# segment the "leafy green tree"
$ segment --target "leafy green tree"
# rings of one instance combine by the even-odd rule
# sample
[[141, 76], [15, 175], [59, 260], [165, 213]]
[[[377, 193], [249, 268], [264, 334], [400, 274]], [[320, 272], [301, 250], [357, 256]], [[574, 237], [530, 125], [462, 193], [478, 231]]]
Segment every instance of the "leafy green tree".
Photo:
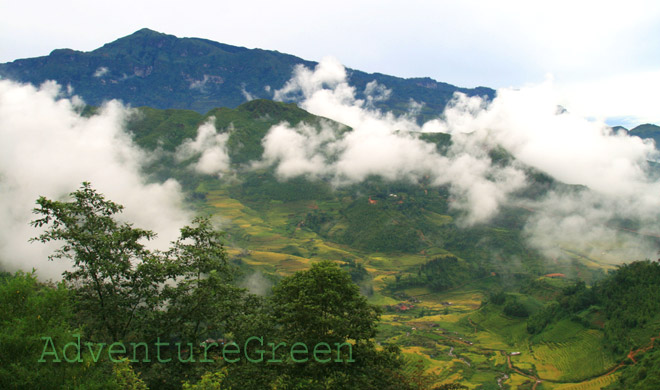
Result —
[[[163, 359], [172, 361], [163, 364], [157, 363], [143, 365], [143, 371], [150, 384], [161, 389], [180, 388], [180, 383], [196, 379], [210, 369], [222, 367], [217, 351], [208, 353], [201, 344], [205, 340], [223, 338], [242, 325], [237, 319], [239, 313], [249, 311], [250, 301], [244, 290], [232, 284], [235, 271], [228, 263], [226, 252], [222, 243], [222, 234], [214, 230], [210, 220], [206, 218], [196, 218], [191, 225], [182, 228], [180, 238], [172, 244], [171, 249], [166, 253], [165, 268], [172, 281], [163, 286], [161, 294], [164, 309], [155, 313], [157, 319], [147, 337], [153, 340], [157, 337], [164, 338], [171, 343], [181, 342], [183, 352], [179, 353], [179, 348], [163, 351]], [[203, 360], [204, 364], [195, 364]]]
[[181, 236], [167, 253], [167, 262], [168, 274], [176, 278], [176, 284], [164, 286], [162, 295], [168, 308], [163, 323], [167, 324], [170, 331], [187, 340], [203, 341], [212, 332], [226, 332], [233, 313], [240, 307], [242, 295], [245, 291], [232, 284], [235, 270], [227, 263], [226, 252], [222, 243], [222, 234], [214, 230], [209, 218], [196, 218], [191, 226], [186, 226], [181, 229]]
[[640, 361], [636, 364], [626, 367], [622, 370], [617, 382], [614, 383], [607, 387], [608, 390], [655, 390], [660, 388], [660, 351], [657, 347], [643, 355]]
[[49, 259], [68, 259], [73, 261], [73, 270], [63, 272], [64, 279], [76, 295], [77, 307], [90, 335], [101, 339], [126, 340], [129, 334], [141, 326], [159, 304], [159, 286], [166, 280], [161, 259], [148, 251], [141, 241], [154, 238], [156, 233], [134, 227], [128, 223], [119, 223], [114, 216], [124, 210], [122, 206], [106, 199], [92, 188], [89, 182], [84, 182], [80, 189], [70, 194], [73, 200], [68, 202], [50, 200], [42, 196], [37, 201], [38, 207], [33, 212], [41, 217], [31, 222], [33, 226], [46, 230], [32, 241], [46, 242], [55, 241], [64, 243]]
[[232, 284], [234, 271], [228, 264], [220, 233], [216, 232], [207, 218], [197, 218], [192, 224], [181, 229], [181, 235], [167, 252], [150, 252], [142, 242], [154, 238], [155, 233], [118, 222], [115, 216], [123, 210], [122, 206], [106, 199], [86, 182], [79, 189], [71, 194], [72, 201], [53, 201], [41, 196], [34, 211], [40, 217], [32, 222], [34, 226], [45, 230], [33, 241], [63, 243], [50, 258], [72, 260], [72, 268], [63, 274], [65, 283], [73, 294], [73, 308], [87, 340], [111, 342], [144, 342], [153, 350], [158, 342], [173, 345], [178, 342], [181, 346], [162, 350], [162, 361], [141, 362], [145, 349], [137, 349], [136, 365], [149, 387], [162, 389], [181, 388], [181, 382], [199, 377], [210, 368], [220, 364], [189, 364], [204, 358], [199, 343], [208, 337], [219, 338], [237, 324], [233, 319], [235, 314], [244, 311], [245, 291]]
[[[303, 388], [308, 389], [360, 389], [364, 388], [407, 389], [402, 373], [398, 370], [404, 364], [397, 347], [377, 348], [373, 341], [379, 316], [378, 308], [367, 303], [365, 298], [360, 295], [358, 286], [352, 282], [349, 274], [342, 270], [334, 262], [324, 261], [313, 265], [310, 270], [299, 272], [282, 280], [274, 289], [269, 303], [278, 340], [283, 340], [290, 346], [297, 342], [305, 343], [309, 351], [309, 359], [304, 362], [294, 360], [292, 354], [281, 355], [283, 362], [277, 373], [276, 388], [287, 389]], [[312, 352], [319, 343], [326, 343], [333, 348], [329, 360], [324, 363], [317, 361]], [[350, 343], [352, 348], [338, 347]]]
[[233, 388], [228, 385], [224, 385], [225, 379], [227, 376], [227, 368], [218, 371], [205, 373], [197, 383], [193, 384], [186, 382], [183, 385], [183, 390], [230, 390]]
[[373, 338], [376, 332], [376, 322], [379, 317], [379, 310], [374, 306], [369, 305], [364, 297], [360, 295], [358, 286], [352, 282], [349, 275], [334, 263], [326, 261], [314, 264], [309, 271], [298, 272], [292, 276], [284, 279], [273, 288], [272, 304], [277, 308], [275, 313], [277, 323], [280, 327], [283, 336], [291, 340], [304, 340], [312, 345], [319, 342], [334, 343], [342, 343], [349, 339], [359, 342]]
[[114, 363], [113, 370], [114, 378], [120, 390], [148, 390], [148, 388], [144, 382], [134, 371], [129, 363], [128, 359], [121, 359], [121, 362]]
[[504, 314], [513, 317], [525, 318], [529, 316], [529, 312], [525, 306], [520, 302], [516, 300], [511, 300], [510, 302], [506, 303], [503, 309]]

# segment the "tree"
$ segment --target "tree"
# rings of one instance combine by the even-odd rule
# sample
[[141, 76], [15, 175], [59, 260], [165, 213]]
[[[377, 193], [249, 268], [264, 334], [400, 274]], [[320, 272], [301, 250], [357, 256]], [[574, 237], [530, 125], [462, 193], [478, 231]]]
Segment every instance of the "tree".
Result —
[[[282, 356], [284, 363], [278, 371], [279, 378], [275, 382], [276, 388], [289, 389], [295, 388], [318, 389], [359, 389], [363, 388], [406, 389], [406, 381], [399, 369], [405, 364], [396, 347], [378, 349], [373, 341], [379, 316], [379, 309], [369, 304], [360, 294], [358, 286], [351, 281], [350, 275], [329, 260], [313, 264], [310, 270], [299, 272], [282, 280], [273, 289], [270, 306], [277, 339], [286, 342], [288, 347], [297, 342], [304, 343], [309, 349], [310, 355], [308, 362], [295, 362], [290, 354]], [[318, 343], [326, 343], [332, 347], [331, 360], [323, 364], [313, 358], [313, 351]], [[335, 348], [349, 342], [353, 347]]]
[[191, 226], [182, 227], [180, 238], [174, 242], [171, 249], [166, 253], [168, 274], [176, 278], [176, 284], [164, 286], [162, 294], [168, 309], [163, 323], [168, 325], [169, 330], [177, 333], [183, 339], [202, 342], [209, 332], [227, 332], [227, 322], [231, 320], [233, 314], [241, 305], [241, 296], [245, 291], [232, 284], [234, 271], [227, 262], [226, 252], [222, 243], [222, 233], [215, 231], [209, 218], [195, 218]]
[[379, 317], [379, 310], [375, 306], [369, 305], [364, 297], [360, 295], [359, 287], [352, 282], [349, 275], [330, 260], [314, 264], [309, 271], [298, 272], [292, 276], [284, 279], [273, 288], [272, 302], [275, 308], [276, 320], [284, 337], [291, 340], [303, 340], [309, 343], [325, 342], [331, 344], [335, 342], [342, 343], [349, 339], [359, 342], [373, 338], [376, 333], [376, 323]]
[[148, 390], [148, 387], [146, 385], [133, 370], [128, 360], [124, 358], [119, 362], [113, 364], [113, 369], [114, 379], [117, 385], [120, 390]]
[[150, 231], [137, 228], [128, 223], [119, 223], [114, 216], [122, 212], [123, 206], [108, 200], [91, 187], [90, 183], [84, 182], [80, 189], [70, 194], [73, 200], [69, 202], [53, 201], [42, 196], [37, 201], [38, 207], [33, 212], [41, 217], [30, 223], [37, 228], [46, 228], [42, 234], [31, 240], [43, 242], [63, 241], [63, 245], [48, 259], [69, 259], [73, 261], [73, 270], [63, 272], [64, 281], [75, 291], [78, 310], [85, 314], [81, 316], [91, 335], [101, 339], [125, 340], [131, 332], [140, 327], [159, 303], [159, 287], [166, 279], [161, 258], [148, 251], [141, 241], [153, 239], [157, 235]]
[[[180, 238], [172, 243], [171, 249], [165, 253], [165, 262], [168, 276], [172, 277], [171, 282], [162, 287], [161, 295], [163, 310], [156, 313], [156, 319], [148, 338], [153, 339], [158, 336], [168, 338], [170, 342], [182, 342], [183, 348], [188, 351], [181, 356], [174, 350], [162, 352], [171, 362], [164, 364], [154, 363], [142, 368], [147, 378], [161, 389], [178, 388], [177, 384], [197, 378], [212, 367], [218, 367], [222, 364], [220, 359], [214, 363], [192, 364], [180, 361], [193, 357], [198, 361], [205, 357], [205, 348], [200, 345], [205, 340], [223, 338], [241, 324], [236, 321], [237, 314], [243, 312], [249, 303], [244, 290], [232, 284], [234, 269], [228, 264], [226, 252], [222, 243], [222, 234], [214, 230], [209, 218], [196, 218], [191, 225], [182, 228]], [[207, 359], [213, 360], [213, 349]]]
[[183, 390], [231, 390], [231, 386], [226, 385], [222, 384], [227, 376], [227, 368], [222, 368], [224, 369], [214, 372], [209, 372], [205, 373], [197, 383], [193, 384], [186, 382], [183, 385]]
[[200, 355], [200, 342], [209, 337], [219, 338], [238, 325], [233, 319], [254, 305], [253, 299], [246, 299], [245, 290], [232, 285], [233, 269], [228, 264], [221, 233], [214, 230], [209, 218], [196, 218], [192, 224], [181, 229], [181, 235], [166, 252], [150, 252], [142, 242], [154, 238], [155, 233], [118, 222], [116, 216], [123, 210], [122, 206], [106, 199], [86, 182], [78, 190], [70, 194], [72, 201], [53, 201], [41, 196], [37, 201], [38, 207], [33, 210], [40, 217], [32, 222], [33, 226], [44, 229], [43, 233], [32, 240], [43, 242], [55, 241], [63, 244], [48, 258], [72, 260], [72, 269], [63, 273], [65, 283], [74, 295], [73, 303], [80, 324], [84, 326], [85, 338], [97, 341], [146, 343], [153, 349], [158, 342], [179, 343], [179, 347], [163, 350], [163, 359], [169, 363], [139, 361], [146, 350], [136, 348], [137, 366], [148, 385], [162, 389], [179, 388], [182, 381], [197, 378], [214, 365], [201, 366], [187, 363]]

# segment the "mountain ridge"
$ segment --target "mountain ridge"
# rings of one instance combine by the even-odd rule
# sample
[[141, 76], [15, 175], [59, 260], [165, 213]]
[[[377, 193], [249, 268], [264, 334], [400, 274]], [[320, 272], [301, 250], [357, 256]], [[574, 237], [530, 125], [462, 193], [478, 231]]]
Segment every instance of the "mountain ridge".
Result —
[[[144, 28], [88, 52], [77, 51], [72, 49], [55, 49], [47, 56], [17, 60], [0, 65], [0, 77], [37, 85], [47, 80], [55, 80], [63, 85], [69, 85], [90, 105], [100, 105], [104, 100], [119, 99], [134, 106], [149, 106], [162, 109], [172, 108], [193, 110], [203, 113], [217, 107], [235, 107], [252, 98], [272, 99], [275, 90], [280, 89], [289, 80], [296, 65], [313, 67], [318, 63], [275, 51], [234, 46], [201, 38], [181, 38]], [[363, 98], [366, 84], [374, 80], [392, 91], [389, 99], [375, 104], [381, 109], [401, 113], [409, 112], [411, 101], [424, 104], [419, 119], [425, 119], [438, 116], [456, 91], [472, 96], [494, 97], [495, 91], [487, 87], [462, 88], [428, 78], [412, 78], [406, 79], [379, 73], [369, 73], [347, 68], [350, 85], [355, 85], [358, 98]]]

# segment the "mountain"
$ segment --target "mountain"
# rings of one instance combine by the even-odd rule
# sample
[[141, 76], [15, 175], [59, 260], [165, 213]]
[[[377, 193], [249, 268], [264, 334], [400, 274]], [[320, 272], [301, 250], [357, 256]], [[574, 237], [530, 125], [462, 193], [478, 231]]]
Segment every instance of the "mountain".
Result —
[[636, 127], [629, 131], [629, 134], [645, 139], [654, 139], [657, 149], [660, 145], [660, 126], [652, 124], [643, 124]]
[[[18, 60], [0, 65], [0, 77], [37, 85], [47, 80], [55, 80], [64, 86], [69, 85], [90, 105], [100, 105], [105, 99], [119, 99], [134, 106], [147, 106], [164, 109], [171, 108], [188, 109], [203, 113], [217, 107], [235, 107], [252, 98], [272, 98], [274, 91], [282, 87], [291, 76], [294, 66], [300, 64], [311, 68], [317, 63], [274, 51], [238, 47], [198, 38], [179, 38], [147, 29], [143, 29], [90, 52], [84, 52], [68, 49], [58, 49], [43, 57]], [[459, 91], [471, 95], [494, 97], [495, 90], [483, 87], [471, 89], [461, 88], [427, 78], [415, 78], [405, 79], [376, 73], [371, 74], [356, 70], [348, 69], [351, 84], [361, 91], [373, 80], [392, 90], [389, 100], [381, 103], [381, 108], [396, 112], [408, 111], [411, 99], [419, 103], [424, 103], [423, 116], [437, 116], [455, 92]], [[363, 93], [359, 91], [358, 98], [363, 97]]]

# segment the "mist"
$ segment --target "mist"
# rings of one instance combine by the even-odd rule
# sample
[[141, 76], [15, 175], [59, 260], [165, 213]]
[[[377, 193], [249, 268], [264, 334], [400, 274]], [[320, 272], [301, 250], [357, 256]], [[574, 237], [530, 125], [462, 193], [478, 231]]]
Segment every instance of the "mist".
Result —
[[[351, 132], [327, 123], [317, 128], [302, 124], [294, 128], [286, 124], [275, 125], [263, 140], [264, 156], [260, 164], [274, 165], [277, 175], [283, 180], [302, 175], [313, 178], [326, 178], [337, 186], [359, 182], [371, 175], [378, 175], [386, 179], [418, 181], [421, 177], [429, 177], [435, 186], [448, 185], [453, 200], [451, 207], [461, 212], [457, 222], [461, 227], [487, 223], [505, 207], [521, 207], [534, 211], [529, 217], [524, 231], [530, 244], [550, 258], [557, 258], [567, 249], [615, 262], [653, 257], [659, 248], [644, 237], [660, 234], [660, 184], [651, 179], [649, 163], [659, 157], [653, 141], [614, 131], [603, 122], [586, 119], [563, 108], [560, 104], [562, 97], [551, 81], [519, 89], [500, 89], [492, 101], [457, 93], [437, 119], [418, 125], [412, 116], [420, 103], [411, 102], [411, 114], [398, 116], [378, 111], [372, 102], [388, 98], [392, 91], [372, 81], [364, 91], [366, 99], [356, 99], [357, 90], [348, 84], [346, 70], [337, 60], [329, 58], [320, 62], [314, 70], [298, 65], [288, 83], [274, 94], [276, 99], [296, 102], [305, 110], [351, 127]], [[528, 174], [530, 167], [572, 187], [556, 189], [534, 200], [519, 197], [520, 191], [535, 185]], [[424, 132], [451, 134], [453, 144], [446, 153], [440, 153], [433, 144], [418, 138]], [[502, 147], [516, 159], [513, 163], [505, 166], [492, 163], [488, 151]], [[638, 226], [634, 229], [624, 229], [617, 225], [620, 220], [633, 220]]]
[[[511, 193], [522, 188], [525, 183], [523, 171], [510, 167], [502, 168], [493, 166], [487, 152], [465, 140], [452, 147], [448, 155], [439, 154], [435, 145], [419, 139], [419, 133], [438, 130], [442, 125], [436, 120], [420, 127], [412, 115], [395, 116], [391, 113], [383, 113], [374, 108], [373, 102], [386, 99], [391, 95], [391, 91], [375, 82], [368, 83], [364, 92], [367, 100], [356, 99], [356, 89], [348, 84], [346, 70], [338, 61], [330, 58], [323, 60], [314, 71], [299, 65], [295, 70], [292, 78], [281, 90], [275, 91], [275, 99], [296, 100], [303, 109], [351, 127], [351, 132], [327, 124], [319, 130], [303, 125], [293, 128], [283, 123], [272, 128], [264, 139], [264, 162], [276, 165], [276, 172], [283, 180], [298, 175], [328, 178], [334, 185], [339, 186], [360, 182], [374, 174], [389, 180], [407, 180], [414, 182], [428, 176], [434, 185], [449, 185], [451, 194], [456, 200], [451, 207], [465, 211], [467, 216], [459, 221], [465, 225], [480, 223], [492, 218]], [[411, 113], [418, 109], [418, 103], [411, 102]]]
[[250, 293], [261, 296], [265, 296], [269, 294], [273, 286], [273, 282], [265, 277], [264, 274], [259, 271], [255, 271], [244, 277], [244, 279], [240, 282], [240, 286], [247, 289]]
[[196, 172], [209, 175], [216, 175], [220, 177], [229, 170], [230, 160], [227, 148], [226, 143], [229, 138], [229, 132], [222, 133], [218, 133], [214, 125], [215, 117], [211, 116], [207, 121], [198, 128], [197, 135], [194, 140], [186, 139], [177, 149], [175, 155], [176, 159], [180, 162], [196, 157], [197, 161], [191, 164], [191, 169]]
[[51, 199], [68, 200], [68, 194], [78, 189], [83, 181], [89, 181], [95, 189], [110, 199], [126, 206], [119, 219], [158, 233], [158, 237], [148, 244], [153, 248], [165, 249], [178, 237], [179, 229], [190, 220], [190, 214], [183, 206], [183, 198], [179, 184], [172, 179], [162, 183], [149, 183], [141, 173], [141, 166], [152, 157], [133, 143], [123, 126], [133, 111], [116, 101], [109, 101], [101, 107], [98, 114], [88, 118], [79, 115], [84, 103], [80, 99], [51, 81], [37, 88], [0, 79], [0, 261], [3, 268], [13, 271], [19, 269], [29, 271], [34, 267], [41, 279], [58, 279], [67, 265], [65, 261], [48, 261], [47, 257], [58, 244], [27, 243], [29, 239], [38, 235], [39, 231], [28, 224], [35, 216], [31, 213], [37, 198], [42, 195]]

